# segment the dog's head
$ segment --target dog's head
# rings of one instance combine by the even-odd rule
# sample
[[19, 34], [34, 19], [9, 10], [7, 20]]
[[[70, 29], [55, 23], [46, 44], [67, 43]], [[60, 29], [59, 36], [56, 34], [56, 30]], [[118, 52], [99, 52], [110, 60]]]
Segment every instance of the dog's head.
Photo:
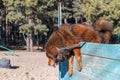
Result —
[[46, 50], [46, 54], [49, 60], [48, 63], [50, 66], [55, 66], [58, 62], [62, 62], [67, 58], [70, 53], [68, 49], [60, 49], [56, 47], [57, 48], [54, 48], [49, 51]]

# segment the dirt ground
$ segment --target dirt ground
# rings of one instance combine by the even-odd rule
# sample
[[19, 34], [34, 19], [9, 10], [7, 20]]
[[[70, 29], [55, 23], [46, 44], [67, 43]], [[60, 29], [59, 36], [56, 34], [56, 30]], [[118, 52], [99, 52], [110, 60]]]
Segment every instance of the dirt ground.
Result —
[[26, 50], [22, 51], [22, 50], [17, 51], [19, 50], [15, 51], [14, 52], [15, 55], [11, 56], [13, 55], [8, 55], [8, 52], [2, 51], [0, 51], [0, 59], [4, 58], [9, 59], [10, 59], [11, 65], [14, 68], [10, 69], [4, 68], [0, 68], [0, 80], [58, 80], [58, 66], [54, 67], [56, 68], [48, 66], [48, 60], [45, 54], [45, 52], [36, 51], [31, 53], [32, 52], [27, 52]]

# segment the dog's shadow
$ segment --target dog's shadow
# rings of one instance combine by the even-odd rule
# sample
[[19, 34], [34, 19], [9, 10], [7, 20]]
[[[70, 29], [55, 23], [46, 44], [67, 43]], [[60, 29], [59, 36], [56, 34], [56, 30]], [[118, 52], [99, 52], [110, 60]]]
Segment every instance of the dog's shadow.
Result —
[[68, 61], [66, 59], [64, 62], [60, 62], [59, 65], [59, 75], [60, 73], [59, 77], [64, 78], [65, 74], [66, 75], [68, 71]]

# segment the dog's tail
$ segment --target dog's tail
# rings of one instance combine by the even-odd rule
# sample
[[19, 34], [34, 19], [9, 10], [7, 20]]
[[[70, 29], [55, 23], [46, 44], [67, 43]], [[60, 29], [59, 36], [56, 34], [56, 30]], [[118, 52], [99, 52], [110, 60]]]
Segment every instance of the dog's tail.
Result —
[[98, 19], [100, 20], [96, 20], [93, 24], [94, 29], [97, 31], [98, 31], [99, 34], [102, 39], [102, 43], [109, 43], [109, 41], [111, 38], [112, 33], [113, 29], [113, 27], [112, 23], [109, 22], [109, 21], [102, 19]]

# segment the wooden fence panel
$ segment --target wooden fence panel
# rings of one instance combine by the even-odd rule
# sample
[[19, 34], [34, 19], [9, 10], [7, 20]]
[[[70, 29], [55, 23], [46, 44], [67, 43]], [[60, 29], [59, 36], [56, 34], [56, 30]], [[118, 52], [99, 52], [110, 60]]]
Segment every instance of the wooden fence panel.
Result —
[[[65, 61], [59, 64], [59, 80], [120, 80], [120, 45], [118, 44], [103, 44], [91, 43], [87, 43], [81, 48], [82, 56], [83, 68], [81, 72], [80, 73], [77, 69], [77, 65], [75, 57], [74, 59], [74, 63], [73, 74], [70, 78], [67, 73], [68, 68], [68, 64], [67, 61]], [[81, 45], [83, 44], [82, 42]]]

